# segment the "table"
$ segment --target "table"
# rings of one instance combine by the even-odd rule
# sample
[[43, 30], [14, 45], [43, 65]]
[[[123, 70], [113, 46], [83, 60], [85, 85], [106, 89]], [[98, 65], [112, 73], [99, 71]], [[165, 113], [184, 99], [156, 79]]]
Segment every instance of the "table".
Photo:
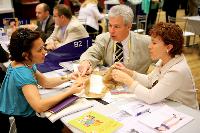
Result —
[[[176, 131], [174, 132], [177, 133], [188, 133], [186, 132], [198, 133], [200, 129], [199, 122], [200, 124], [200, 111], [192, 109], [192, 108], [186, 106], [176, 102], [170, 101], [165, 101], [166, 104], [171, 107], [180, 112], [184, 113], [193, 117], [194, 117], [194, 120], [185, 125]], [[80, 131], [73, 127], [67, 123], [68, 121], [79, 116], [85, 112], [88, 112], [90, 110], [93, 110], [101, 113], [108, 116], [114, 113], [120, 110], [115, 106], [117, 106], [127, 104], [126, 98], [125, 97], [124, 100], [111, 103], [107, 105], [103, 105], [101, 104], [97, 105], [93, 108], [88, 109], [88, 110], [84, 110], [84, 111], [73, 114], [72, 115], [61, 118], [61, 121], [73, 132], [79, 133]]]
[[[200, 16], [191, 16], [189, 17], [185, 17], [189, 20], [188, 21], [186, 29], [188, 31], [195, 33], [195, 35], [200, 35], [200, 25], [199, 27], [200, 23]], [[200, 48], [198, 49], [199, 51], [199, 56], [200, 54]]]
[[186, 47], [189, 47], [190, 40], [190, 36], [194, 36], [193, 43], [195, 43], [195, 35], [200, 35], [200, 26], [199, 28], [200, 22], [200, 16], [188, 16], [180, 18], [186, 21], [186, 24], [183, 25], [185, 25], [184, 27], [184, 31], [186, 35]]
[[[193, 109], [182, 104], [175, 102], [167, 100], [163, 103], [165, 103], [169, 106], [180, 112], [184, 113], [193, 117], [194, 117], [194, 120], [185, 125], [176, 131], [175, 133], [190, 133], [188, 132], [194, 133], [198, 133], [200, 130], [200, 124], [199, 126], [200, 120], [200, 111], [198, 110]], [[116, 102], [112, 104], [119, 106], [118, 105], [122, 104], [126, 104], [127, 103], [126, 100], [124, 101], [120, 102]]]
[[[128, 103], [131, 101], [135, 100], [135, 95], [133, 94], [120, 94], [122, 95], [118, 95], [111, 97], [114, 99], [110, 101], [112, 103], [105, 105], [100, 103], [95, 100], [91, 100], [93, 101], [95, 106], [91, 108], [75, 113], [64, 117], [60, 119], [69, 129], [76, 133], [77, 133], [81, 132], [77, 129], [68, 124], [68, 121], [81, 115], [84, 113], [89, 111], [92, 110], [108, 116], [120, 110], [117, 108], [118, 106], [127, 104]], [[193, 120], [176, 131], [175, 133], [188, 133], [186, 132], [198, 133], [200, 130], [200, 125], [199, 127], [200, 119], [200, 111], [198, 110], [196, 110], [186, 106], [179, 103], [167, 100], [163, 102], [177, 111], [181, 112], [193, 117], [195, 119]], [[58, 75], [58, 70], [54, 71], [51, 73], [57, 73]], [[53, 93], [54, 95], [57, 93]], [[60, 93], [59, 91], [58, 93]], [[43, 96], [44, 98], [44, 95]]]
[[186, 17], [188, 21], [187, 22], [186, 30], [194, 33], [197, 35], [200, 35], [200, 25], [199, 27], [200, 23], [200, 16], [189, 16], [191, 17]]

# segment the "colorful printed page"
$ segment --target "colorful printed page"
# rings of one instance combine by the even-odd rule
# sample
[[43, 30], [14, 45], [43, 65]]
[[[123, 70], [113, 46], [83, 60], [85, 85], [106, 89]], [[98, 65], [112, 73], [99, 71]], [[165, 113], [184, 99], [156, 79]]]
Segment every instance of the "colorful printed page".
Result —
[[92, 111], [90, 111], [76, 118], [69, 121], [69, 125], [70, 124], [75, 127], [86, 133], [109, 133], [113, 132], [123, 125], [119, 122], [113, 119], [96, 112]]
[[175, 131], [186, 124], [192, 120], [193, 120], [193, 117], [190, 116], [183, 113], [177, 111], [170, 107], [166, 105], [167, 106], [162, 107], [162, 108], [142, 117], [140, 117], [139, 121], [149, 127], [153, 129], [158, 132], [167, 133], [171, 133]]
[[147, 115], [152, 113], [150, 112], [152, 112], [159, 109], [165, 105], [166, 104], [160, 103], [150, 105], [145, 103], [141, 101], [133, 101], [135, 102], [130, 102], [121, 106], [120, 105], [120, 109], [124, 110], [130, 114], [134, 117], [137, 118], [142, 116], [143, 115]]

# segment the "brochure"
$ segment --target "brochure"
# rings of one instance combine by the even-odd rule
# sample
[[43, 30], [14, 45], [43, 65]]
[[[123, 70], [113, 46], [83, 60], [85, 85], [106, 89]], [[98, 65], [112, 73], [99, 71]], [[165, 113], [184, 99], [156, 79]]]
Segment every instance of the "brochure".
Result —
[[69, 121], [69, 125], [70, 124], [75, 127], [86, 133], [109, 133], [113, 132], [118, 129], [118, 128], [122, 126], [122, 123], [119, 122], [102, 114], [92, 111], [90, 111], [76, 118]]

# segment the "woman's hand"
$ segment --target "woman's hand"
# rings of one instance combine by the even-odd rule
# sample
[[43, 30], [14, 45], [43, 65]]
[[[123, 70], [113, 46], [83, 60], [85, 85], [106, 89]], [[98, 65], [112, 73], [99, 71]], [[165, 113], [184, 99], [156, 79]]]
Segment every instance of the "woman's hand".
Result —
[[86, 88], [86, 83], [89, 79], [89, 77], [87, 76], [83, 76], [85, 77], [78, 77], [75, 82], [71, 87], [71, 88], [73, 92], [73, 95], [75, 93], [79, 93], [84, 89]]
[[75, 82], [70, 88], [70, 89], [72, 93], [72, 94], [79, 93], [84, 89], [85, 89], [85, 84], [80, 82]]
[[118, 62], [115, 62], [112, 66], [113, 68], [118, 69], [126, 73], [127, 74], [132, 77], [134, 72], [131, 70], [125, 67], [122, 63]]
[[80, 76], [80, 72], [78, 71], [71, 73], [70, 76], [72, 80], [75, 80], [79, 78]]
[[112, 78], [116, 81], [124, 84], [128, 86], [131, 86], [133, 82], [133, 79], [126, 73], [120, 70], [116, 69], [112, 70]]

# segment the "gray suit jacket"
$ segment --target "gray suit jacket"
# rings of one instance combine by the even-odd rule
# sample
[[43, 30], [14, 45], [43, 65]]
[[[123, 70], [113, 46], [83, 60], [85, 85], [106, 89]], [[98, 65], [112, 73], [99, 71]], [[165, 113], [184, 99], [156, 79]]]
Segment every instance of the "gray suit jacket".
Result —
[[38, 29], [37, 27], [36, 31], [39, 31], [42, 39], [45, 43], [46, 40], [53, 32], [55, 24], [52, 16], [49, 16], [49, 17], [46, 23], [45, 30], [43, 33], [42, 28], [40, 25], [40, 23], [38, 20], [37, 23]]
[[[128, 68], [136, 71], [142, 73], [146, 73], [152, 61], [150, 58], [148, 47], [148, 43], [149, 44], [151, 40], [149, 36], [145, 35], [138, 34], [131, 31], [130, 32], [131, 39], [130, 42], [131, 42], [129, 62], [126, 62], [124, 65]], [[80, 60], [81, 61], [85, 60], [89, 60], [92, 64], [93, 68], [94, 67], [101, 61], [103, 61], [103, 65], [107, 66], [111, 66], [112, 65], [114, 61], [113, 60], [114, 49], [113, 48], [115, 44], [113, 40], [111, 38], [109, 33], [103, 33], [96, 37], [95, 44], [92, 46], [85, 52], [81, 55]]]
[[52, 41], [54, 41], [56, 45], [57, 48], [63, 45], [73, 41], [87, 37], [89, 37], [89, 36], [85, 28], [84, 27], [76, 18], [72, 17], [72, 18], [67, 26], [66, 30], [65, 31], [64, 35], [62, 34], [61, 27], [57, 26], [55, 26], [54, 30], [50, 37], [47, 39], [45, 43], [47, 44]]

